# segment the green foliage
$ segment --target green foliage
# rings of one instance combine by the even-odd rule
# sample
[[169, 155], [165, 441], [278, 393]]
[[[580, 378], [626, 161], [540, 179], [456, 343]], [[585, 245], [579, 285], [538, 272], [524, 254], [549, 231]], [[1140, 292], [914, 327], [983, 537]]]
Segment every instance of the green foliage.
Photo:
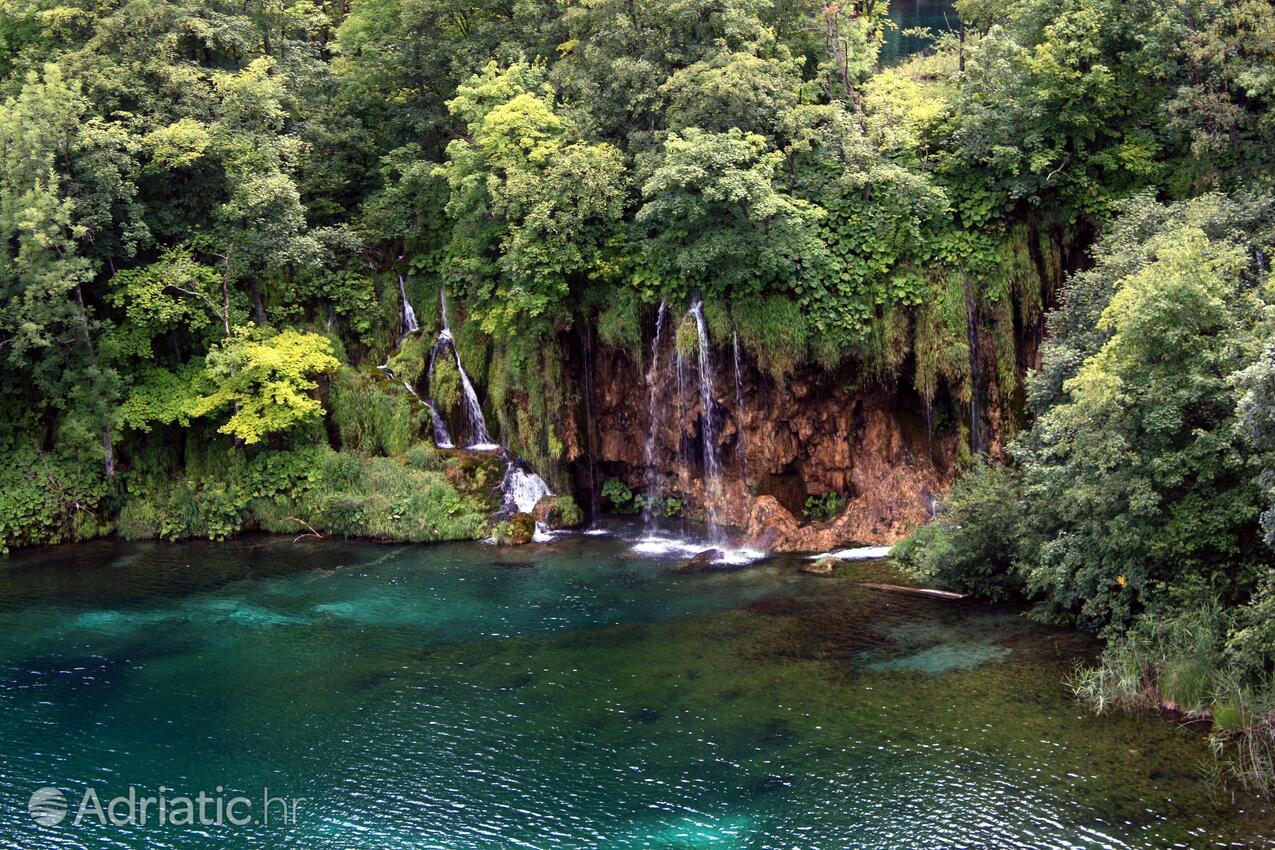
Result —
[[820, 208], [784, 192], [776, 182], [783, 155], [769, 147], [765, 137], [734, 128], [716, 133], [693, 128], [669, 134], [658, 154], [652, 154], [644, 171], [641, 192], [644, 203], [634, 220], [645, 236], [644, 253], [664, 295], [683, 300], [698, 290], [707, 298], [758, 296], [767, 287], [792, 288], [826, 258], [826, 251], [815, 235], [815, 225], [822, 215]]
[[1021, 594], [1022, 580], [1019, 574], [1019, 562], [1030, 548], [1030, 530], [1024, 515], [1020, 485], [1014, 472], [1002, 466], [981, 464], [972, 468], [957, 482], [944, 502], [937, 518], [921, 528], [911, 537], [894, 547], [893, 554], [908, 563], [918, 576], [956, 590], [972, 592], [993, 599], [1007, 599]]
[[263, 451], [249, 460], [223, 446], [221, 466], [200, 476], [174, 480], [161, 476], [137, 482], [119, 518], [119, 530], [123, 537], [177, 539], [196, 537], [223, 539], [253, 525], [274, 532], [300, 534], [316, 530], [320, 533], [418, 542], [476, 538], [485, 530], [487, 506], [461, 494], [438, 467], [433, 450], [422, 446], [411, 450], [411, 461], [308, 448], [289, 451]]
[[311, 375], [335, 371], [340, 364], [332, 355], [331, 342], [317, 334], [286, 330], [266, 338], [241, 327], [233, 337], [209, 352], [204, 371], [213, 387], [212, 392], [199, 398], [188, 409], [188, 415], [196, 418], [230, 408], [230, 418], [218, 428], [219, 433], [229, 434], [248, 445], [258, 442], [265, 436], [289, 430], [307, 419], [322, 416], [321, 402], [310, 393], [319, 386]]
[[7, 554], [12, 547], [68, 542], [87, 539], [108, 532], [111, 526], [105, 511], [109, 490], [96, 457], [63, 448], [53, 452], [44, 452], [29, 444], [6, 445], [0, 467], [0, 554]]
[[626, 289], [612, 294], [597, 316], [597, 334], [600, 341], [605, 345], [626, 350], [631, 354], [640, 356], [642, 347], [641, 303], [635, 291]]
[[398, 386], [380, 373], [343, 367], [334, 375], [328, 396], [328, 414], [336, 428], [342, 449], [367, 454], [401, 455], [405, 453], [430, 422], [429, 413]]
[[574, 498], [568, 495], [554, 496], [552, 502], [559, 514], [562, 527], [570, 528], [582, 525], [584, 521], [583, 511]]
[[611, 505], [613, 511], [617, 513], [637, 513], [641, 507], [640, 502], [631, 489], [619, 478], [611, 477], [604, 482], [601, 489], [601, 494]]
[[[1275, 790], [1275, 690], [1269, 677], [1255, 681], [1228, 651], [1226, 636], [1234, 633], [1235, 614], [1214, 598], [1176, 606], [1173, 612], [1145, 616], [1130, 633], [1110, 643], [1097, 667], [1079, 668], [1070, 685], [1077, 697], [1097, 711], [1171, 708], [1193, 718], [1213, 721], [1209, 739], [1219, 763], [1215, 776], [1267, 795]], [[1268, 657], [1272, 646], [1263, 649]]]
[[808, 519], [819, 521], [832, 519], [841, 513], [846, 503], [844, 497], [840, 494], [833, 491], [820, 494], [808, 496], [804, 503], [803, 516]]

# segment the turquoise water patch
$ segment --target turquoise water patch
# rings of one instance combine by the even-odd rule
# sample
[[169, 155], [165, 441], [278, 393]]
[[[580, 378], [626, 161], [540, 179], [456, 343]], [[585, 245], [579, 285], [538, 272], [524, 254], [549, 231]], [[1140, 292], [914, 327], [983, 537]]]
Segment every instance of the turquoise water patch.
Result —
[[[646, 850], [679, 848], [854, 850], [1013, 848], [1263, 846], [1270, 819], [1247, 804], [1219, 810], [1196, 769], [1208, 750], [1199, 734], [1153, 718], [1089, 716], [1070, 699], [1061, 681], [1094, 646], [1081, 636], [1033, 626], [1012, 610], [858, 590], [851, 579], [810, 580], [798, 571], [804, 560], [778, 558], [738, 570], [678, 576], [674, 560], [631, 556], [634, 534], [567, 537], [548, 546], [506, 550], [480, 545], [398, 546], [256, 538], [217, 545], [96, 544], [13, 558], [0, 583], [0, 846], [205, 850], [270, 847], [322, 850], [406, 847], [446, 850]], [[104, 796], [168, 789], [306, 797], [297, 823], [196, 828], [37, 827], [25, 810], [30, 793], [48, 785], [75, 797], [91, 786]]]

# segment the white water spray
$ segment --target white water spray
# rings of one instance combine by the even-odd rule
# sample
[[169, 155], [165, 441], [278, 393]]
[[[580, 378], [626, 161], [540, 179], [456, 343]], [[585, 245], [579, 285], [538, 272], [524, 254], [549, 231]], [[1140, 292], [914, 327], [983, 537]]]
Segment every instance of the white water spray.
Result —
[[415, 313], [406, 293], [405, 286], [405, 275], [400, 272], [398, 278], [401, 302], [401, 313], [403, 329], [402, 338], [419, 330], [419, 324]]
[[435, 359], [440, 346], [450, 347], [453, 352], [462, 387], [465, 412], [471, 441], [467, 448], [478, 450], [494, 450], [499, 448], [490, 435], [476, 392], [463, 366], [458, 348], [450, 331], [445, 290], [440, 289], [440, 308], [442, 328], [431, 356], [427, 379], [432, 381]]
[[643, 503], [643, 520], [648, 531], [654, 527], [655, 520], [650, 501], [658, 487], [659, 475], [655, 465], [654, 451], [659, 419], [658, 407], [660, 399], [657, 389], [660, 347], [667, 315], [667, 303], [661, 300], [657, 314], [656, 329], [651, 348], [651, 361], [646, 374], [646, 381], [648, 388], [648, 431], [644, 449], [647, 485], [647, 498]]
[[721, 470], [717, 455], [717, 437], [713, 407], [714, 382], [708, 334], [701, 300], [697, 295], [689, 312], [696, 324], [698, 341], [698, 372], [700, 395], [702, 407], [701, 422], [701, 433], [703, 445], [706, 522], [710, 539], [717, 542], [722, 536], [717, 510], [722, 498]]

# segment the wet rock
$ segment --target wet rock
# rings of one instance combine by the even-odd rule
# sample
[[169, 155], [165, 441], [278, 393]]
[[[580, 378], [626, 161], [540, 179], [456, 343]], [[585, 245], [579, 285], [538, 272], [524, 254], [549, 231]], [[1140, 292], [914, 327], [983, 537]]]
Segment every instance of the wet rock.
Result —
[[673, 572], [680, 573], [690, 573], [707, 571], [714, 568], [714, 563], [723, 557], [723, 553], [720, 549], [712, 548], [700, 552], [676, 566]]
[[837, 561], [829, 557], [803, 565], [800, 569], [801, 572], [812, 575], [829, 577], [834, 575], [837, 565]]

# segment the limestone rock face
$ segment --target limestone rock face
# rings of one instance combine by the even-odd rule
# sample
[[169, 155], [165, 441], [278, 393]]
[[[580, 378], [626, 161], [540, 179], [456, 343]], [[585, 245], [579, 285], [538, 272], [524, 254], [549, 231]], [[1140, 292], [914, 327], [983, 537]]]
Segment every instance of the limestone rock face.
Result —
[[[737, 388], [730, 346], [713, 350], [715, 381], [707, 415], [713, 417], [717, 456], [722, 475], [720, 498], [714, 501], [719, 523], [747, 531], [757, 544], [776, 551], [820, 551], [848, 544], [892, 544], [931, 516], [936, 497], [947, 490], [957, 451], [957, 437], [931, 434], [920, 402], [901, 379], [902, 390], [860, 389], [863, 379], [848, 368], [830, 372], [812, 368], [799, 370], [781, 383], [757, 368], [744, 353]], [[662, 348], [653, 406], [648, 379], [650, 351], [643, 352], [647, 363], [638, 363], [622, 350], [601, 348], [594, 359], [592, 411], [596, 430], [594, 480], [617, 476], [637, 492], [686, 498], [690, 515], [700, 519], [706, 510], [704, 431], [705, 411], [692, 354], [678, 371], [672, 346]], [[836, 492], [846, 499], [846, 509], [829, 522], [805, 523], [800, 519], [807, 496]], [[654, 469], [648, 474], [645, 445], [650, 435]]]

